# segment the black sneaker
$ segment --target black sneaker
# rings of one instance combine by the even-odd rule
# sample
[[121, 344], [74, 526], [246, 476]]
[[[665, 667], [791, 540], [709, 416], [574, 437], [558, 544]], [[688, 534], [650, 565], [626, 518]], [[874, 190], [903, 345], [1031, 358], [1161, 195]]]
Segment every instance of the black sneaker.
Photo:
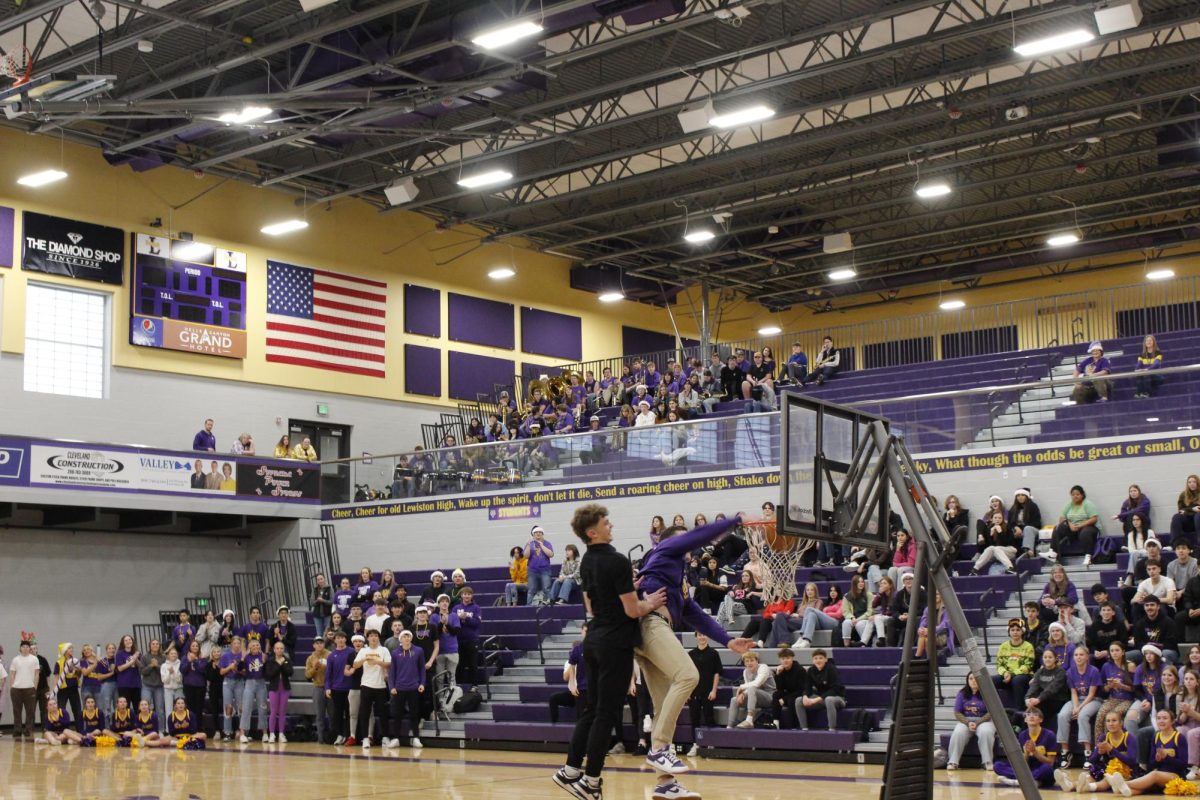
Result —
[[555, 783], [578, 800], [602, 800], [603, 795], [602, 788], [602, 779], [596, 779], [594, 785], [581, 774], [575, 777], [571, 777], [566, 774], [565, 767], [558, 770], [553, 777]]

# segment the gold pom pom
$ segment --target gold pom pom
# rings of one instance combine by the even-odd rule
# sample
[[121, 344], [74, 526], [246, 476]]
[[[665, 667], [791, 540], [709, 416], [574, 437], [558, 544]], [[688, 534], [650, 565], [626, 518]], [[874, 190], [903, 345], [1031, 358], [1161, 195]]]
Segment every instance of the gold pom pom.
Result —
[[1132, 771], [1130, 767], [1119, 759], [1113, 757], [1107, 764], [1105, 770], [1105, 774], [1119, 773], [1126, 779], [1132, 778]]
[[1175, 778], [1168, 782], [1164, 790], [1164, 794], [1171, 796], [1194, 796], [1200, 793], [1200, 788], [1198, 788], [1196, 783], [1179, 778]]

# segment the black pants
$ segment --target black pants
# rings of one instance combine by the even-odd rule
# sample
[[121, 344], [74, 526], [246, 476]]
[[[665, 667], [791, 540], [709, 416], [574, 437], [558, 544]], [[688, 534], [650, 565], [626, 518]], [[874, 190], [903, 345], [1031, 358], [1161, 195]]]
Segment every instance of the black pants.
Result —
[[585, 640], [583, 652], [588, 680], [587, 704], [577, 719], [568, 754], [567, 765], [583, 769], [586, 755], [586, 776], [597, 779], [601, 774], [609, 745], [609, 733], [620, 719], [623, 699], [628, 690], [633, 668], [633, 648], [604, 646]]
[[[331, 690], [330, 703], [331, 708], [330, 721], [330, 730], [335, 737], [346, 737], [350, 736], [349, 725], [349, 690]], [[360, 719], [362, 718], [360, 706]]]
[[78, 687], [59, 689], [57, 693], [57, 704], [60, 709], [65, 709], [69, 706], [72, 719], [78, 729], [82, 722], [81, 709], [81, 701]]
[[[641, 731], [638, 701], [637, 695], [629, 695], [627, 691], [624, 700], [628, 706], [630, 714], [630, 718], [635, 731], [635, 740], [637, 733]], [[623, 710], [617, 713], [615, 720], [613, 731], [613, 743], [620, 742], [625, 744], [624, 727], [622, 719]]]
[[1194, 549], [1200, 532], [1200, 515], [1189, 511], [1176, 513], [1172, 518], [1170, 527], [1171, 535], [1171, 542], [1173, 546], [1179, 541], [1187, 541]]
[[701, 682], [693, 692], [689, 700], [689, 711], [693, 727], [704, 726], [712, 727], [716, 725], [714, 701], [707, 699], [711, 689], [711, 680], [705, 682], [702, 677]]
[[1066, 522], [1056, 525], [1051, 538], [1051, 549], [1056, 553], [1060, 553], [1063, 542], [1068, 541], [1078, 541], [1084, 546], [1085, 554], [1089, 556], [1093, 554], [1098, 536], [1098, 529], [1093, 526], [1086, 526], [1077, 531], [1071, 531]]
[[389, 711], [389, 691], [385, 688], [371, 688], [364, 685], [361, 689], [360, 706], [355, 737], [360, 742], [365, 741], [368, 734], [372, 714], [381, 720], [375, 729], [380, 739], [388, 729]]
[[199, 721], [203, 720], [204, 704], [206, 689], [204, 685], [198, 686], [184, 685], [183, 690], [186, 706], [195, 719]]
[[407, 691], [398, 690], [390, 699], [391, 725], [391, 732], [392, 738], [401, 739], [401, 727], [403, 722], [406, 718], [410, 724], [409, 735], [415, 739], [418, 735], [421, 718], [421, 693], [414, 689]]
[[476, 642], [459, 639], [459, 660], [456, 672], [456, 680], [458, 684], [469, 684], [473, 686], [479, 684], [477, 667], [478, 657], [478, 651]]
[[201, 726], [210, 736], [220, 728], [223, 714], [223, 687], [220, 682], [214, 683], [209, 682], [207, 689], [207, 700], [205, 707], [208, 715], [212, 721], [212, 725], [207, 724], [203, 717], [199, 718], [205, 723]]
[[557, 723], [559, 720], [559, 707], [577, 708], [577, 698], [569, 691], [562, 691], [551, 695], [548, 701], [550, 718], [552, 723]]
[[141, 696], [141, 689], [137, 687], [132, 688], [118, 688], [118, 697], [122, 697], [126, 699], [131, 713], [136, 713], [138, 709]]

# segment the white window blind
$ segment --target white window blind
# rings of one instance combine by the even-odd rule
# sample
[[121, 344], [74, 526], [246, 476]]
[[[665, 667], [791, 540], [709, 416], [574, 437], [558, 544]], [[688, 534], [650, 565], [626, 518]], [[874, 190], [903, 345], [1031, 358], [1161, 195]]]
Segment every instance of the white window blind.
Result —
[[104, 398], [108, 360], [107, 295], [44, 284], [29, 283], [26, 288], [26, 310], [24, 376], [24, 389], [28, 391], [91, 398]]

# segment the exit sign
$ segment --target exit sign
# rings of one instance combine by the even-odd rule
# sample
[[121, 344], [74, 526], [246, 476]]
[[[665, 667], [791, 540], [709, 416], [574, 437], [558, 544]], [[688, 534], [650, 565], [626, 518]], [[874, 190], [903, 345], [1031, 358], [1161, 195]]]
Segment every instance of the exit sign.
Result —
[[318, 416], [328, 416], [329, 412], [328, 404], [322, 403], [318, 403], [316, 408]]

